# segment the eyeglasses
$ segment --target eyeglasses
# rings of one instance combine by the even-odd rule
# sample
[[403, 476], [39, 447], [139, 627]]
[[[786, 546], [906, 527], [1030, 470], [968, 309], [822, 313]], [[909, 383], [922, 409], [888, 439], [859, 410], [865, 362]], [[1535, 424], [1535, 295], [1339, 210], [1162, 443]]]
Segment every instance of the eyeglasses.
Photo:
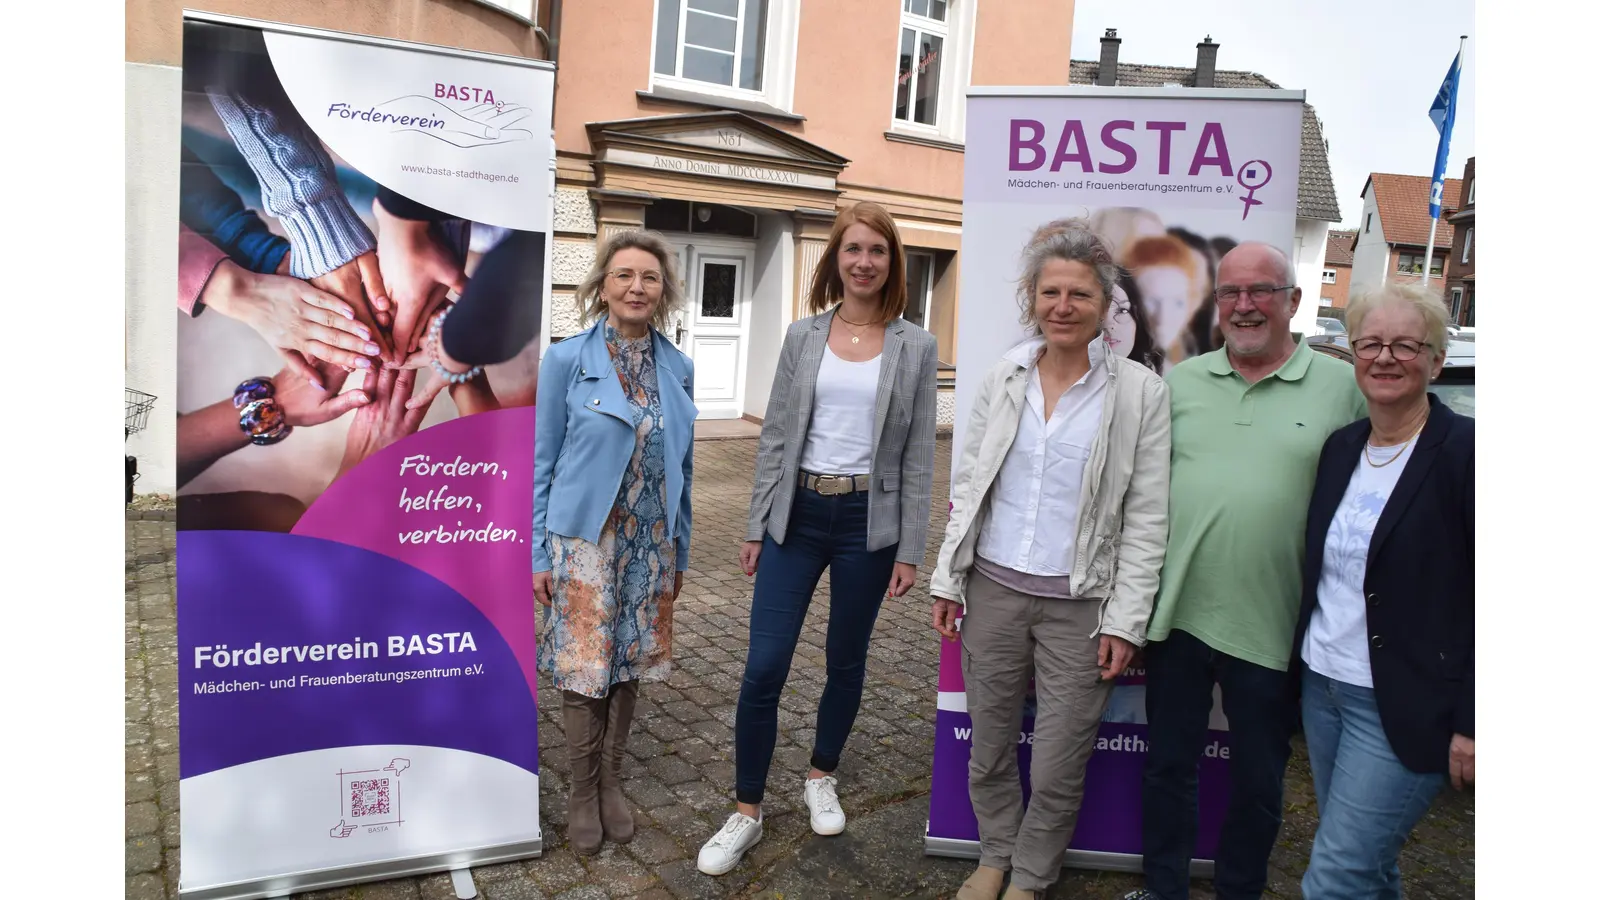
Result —
[[607, 276], [620, 285], [631, 285], [637, 279], [647, 289], [654, 289], [660, 287], [662, 282], [661, 274], [653, 271], [646, 271], [642, 273], [638, 273], [633, 270], [625, 268], [618, 268], [608, 272]]
[[1268, 285], [1254, 285], [1243, 287], [1229, 285], [1217, 288], [1213, 294], [1219, 303], [1228, 303], [1235, 302], [1242, 293], [1247, 293], [1251, 300], [1257, 303], [1263, 303], [1271, 299], [1274, 294], [1280, 291], [1292, 289], [1293, 285], [1272, 286]]
[[1364, 338], [1352, 342], [1351, 348], [1355, 356], [1364, 360], [1375, 360], [1381, 355], [1384, 348], [1388, 348], [1395, 360], [1403, 362], [1415, 359], [1424, 348], [1432, 347], [1430, 343], [1406, 339], [1402, 339], [1390, 342], [1384, 342], [1374, 338]]

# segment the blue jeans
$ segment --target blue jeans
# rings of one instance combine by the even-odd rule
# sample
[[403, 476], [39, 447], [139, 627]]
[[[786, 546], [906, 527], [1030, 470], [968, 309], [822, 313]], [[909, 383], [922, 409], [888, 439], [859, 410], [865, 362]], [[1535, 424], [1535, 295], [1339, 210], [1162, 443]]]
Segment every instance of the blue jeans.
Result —
[[1143, 782], [1143, 867], [1147, 888], [1163, 900], [1188, 900], [1191, 863], [1198, 833], [1198, 766], [1206, 742], [1214, 683], [1220, 684], [1223, 709], [1228, 721], [1229, 769], [1229, 802], [1221, 830], [1213, 883], [1218, 900], [1257, 900], [1265, 890], [1268, 862], [1281, 825], [1284, 772], [1288, 761], [1291, 723], [1287, 673], [1263, 667], [1215, 650], [1189, 633], [1174, 629], [1165, 640], [1150, 642], [1146, 651], [1146, 705], [1149, 739]]
[[822, 772], [832, 772], [837, 766], [859, 708], [871, 635], [892, 574], [897, 544], [873, 552], [866, 549], [868, 498], [866, 491], [828, 497], [798, 486], [784, 544], [766, 535], [759, 560], [750, 619], [749, 651], [735, 719], [736, 795], [740, 803], [761, 804], [777, 737], [778, 705], [811, 600], [824, 568], [830, 569], [831, 591], [826, 645], [827, 682], [819, 704], [811, 765]]
[[1399, 900], [1402, 892], [1397, 858], [1407, 837], [1446, 783], [1446, 774], [1420, 774], [1407, 769], [1395, 756], [1380, 720], [1374, 690], [1330, 679], [1306, 667], [1303, 680], [1302, 715], [1320, 817], [1309, 865], [1301, 881], [1305, 900]]

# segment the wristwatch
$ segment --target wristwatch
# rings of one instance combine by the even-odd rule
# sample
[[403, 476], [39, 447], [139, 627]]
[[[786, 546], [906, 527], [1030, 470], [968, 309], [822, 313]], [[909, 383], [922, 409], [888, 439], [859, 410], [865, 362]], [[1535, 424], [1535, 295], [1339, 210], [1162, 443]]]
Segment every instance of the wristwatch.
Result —
[[278, 443], [293, 431], [275, 397], [275, 385], [270, 377], [260, 376], [245, 381], [235, 388], [232, 401], [235, 408], [240, 411], [239, 427], [249, 438], [252, 444], [263, 446]]

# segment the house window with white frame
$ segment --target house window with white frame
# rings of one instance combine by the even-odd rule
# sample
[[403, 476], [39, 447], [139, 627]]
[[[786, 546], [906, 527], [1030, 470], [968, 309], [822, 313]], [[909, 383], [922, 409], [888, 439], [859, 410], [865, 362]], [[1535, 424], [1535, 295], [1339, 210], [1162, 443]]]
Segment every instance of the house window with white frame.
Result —
[[1461, 261], [1465, 263], [1469, 262], [1472, 247], [1473, 233], [1473, 229], [1469, 226], [1465, 232]]
[[770, 0], [659, 0], [657, 7], [656, 38], [654, 71], [656, 75], [745, 92], [762, 93], [767, 76], [767, 54]]
[[1322, 283], [1327, 284], [1335, 284], [1337, 280], [1337, 273], [1335, 269], [1329, 268], [1325, 268], [1322, 272]]
[[907, 251], [906, 256], [906, 277], [908, 292], [907, 307], [903, 315], [906, 320], [926, 330], [928, 313], [931, 308], [934, 283], [935, 259], [932, 253], [917, 251]]
[[1459, 321], [1463, 296], [1463, 288], [1451, 288], [1451, 295], [1450, 319], [1453, 321]]
[[893, 118], [897, 124], [920, 125], [935, 129], [941, 127], [941, 87], [949, 68], [946, 64], [947, 50], [951, 43], [949, 21], [950, 4], [945, 0], [902, 0], [902, 14]]

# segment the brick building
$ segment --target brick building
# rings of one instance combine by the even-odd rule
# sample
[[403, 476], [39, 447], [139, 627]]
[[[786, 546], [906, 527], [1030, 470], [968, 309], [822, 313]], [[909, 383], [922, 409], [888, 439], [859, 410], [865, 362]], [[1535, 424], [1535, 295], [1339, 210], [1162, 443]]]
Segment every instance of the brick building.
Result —
[[1330, 230], [1327, 238], [1319, 296], [1319, 315], [1328, 315], [1330, 311], [1342, 311], [1348, 304], [1354, 256], [1353, 249], [1357, 233], [1353, 231]]
[[[1429, 214], [1430, 177], [1372, 172], [1361, 194], [1364, 206], [1352, 250], [1351, 288], [1374, 287], [1392, 280], [1421, 282], [1432, 220]], [[1442, 290], [1451, 273], [1449, 263], [1456, 230], [1442, 211], [1434, 239], [1429, 285]], [[1461, 179], [1447, 179], [1444, 186], [1443, 210], [1456, 208], [1462, 185]]]
[[1463, 176], [1459, 202], [1456, 207], [1444, 211], [1455, 233], [1450, 252], [1446, 299], [1450, 306], [1454, 321], [1461, 326], [1474, 326], [1475, 318], [1474, 292], [1476, 248], [1474, 244], [1475, 195], [1475, 158], [1468, 158]]

